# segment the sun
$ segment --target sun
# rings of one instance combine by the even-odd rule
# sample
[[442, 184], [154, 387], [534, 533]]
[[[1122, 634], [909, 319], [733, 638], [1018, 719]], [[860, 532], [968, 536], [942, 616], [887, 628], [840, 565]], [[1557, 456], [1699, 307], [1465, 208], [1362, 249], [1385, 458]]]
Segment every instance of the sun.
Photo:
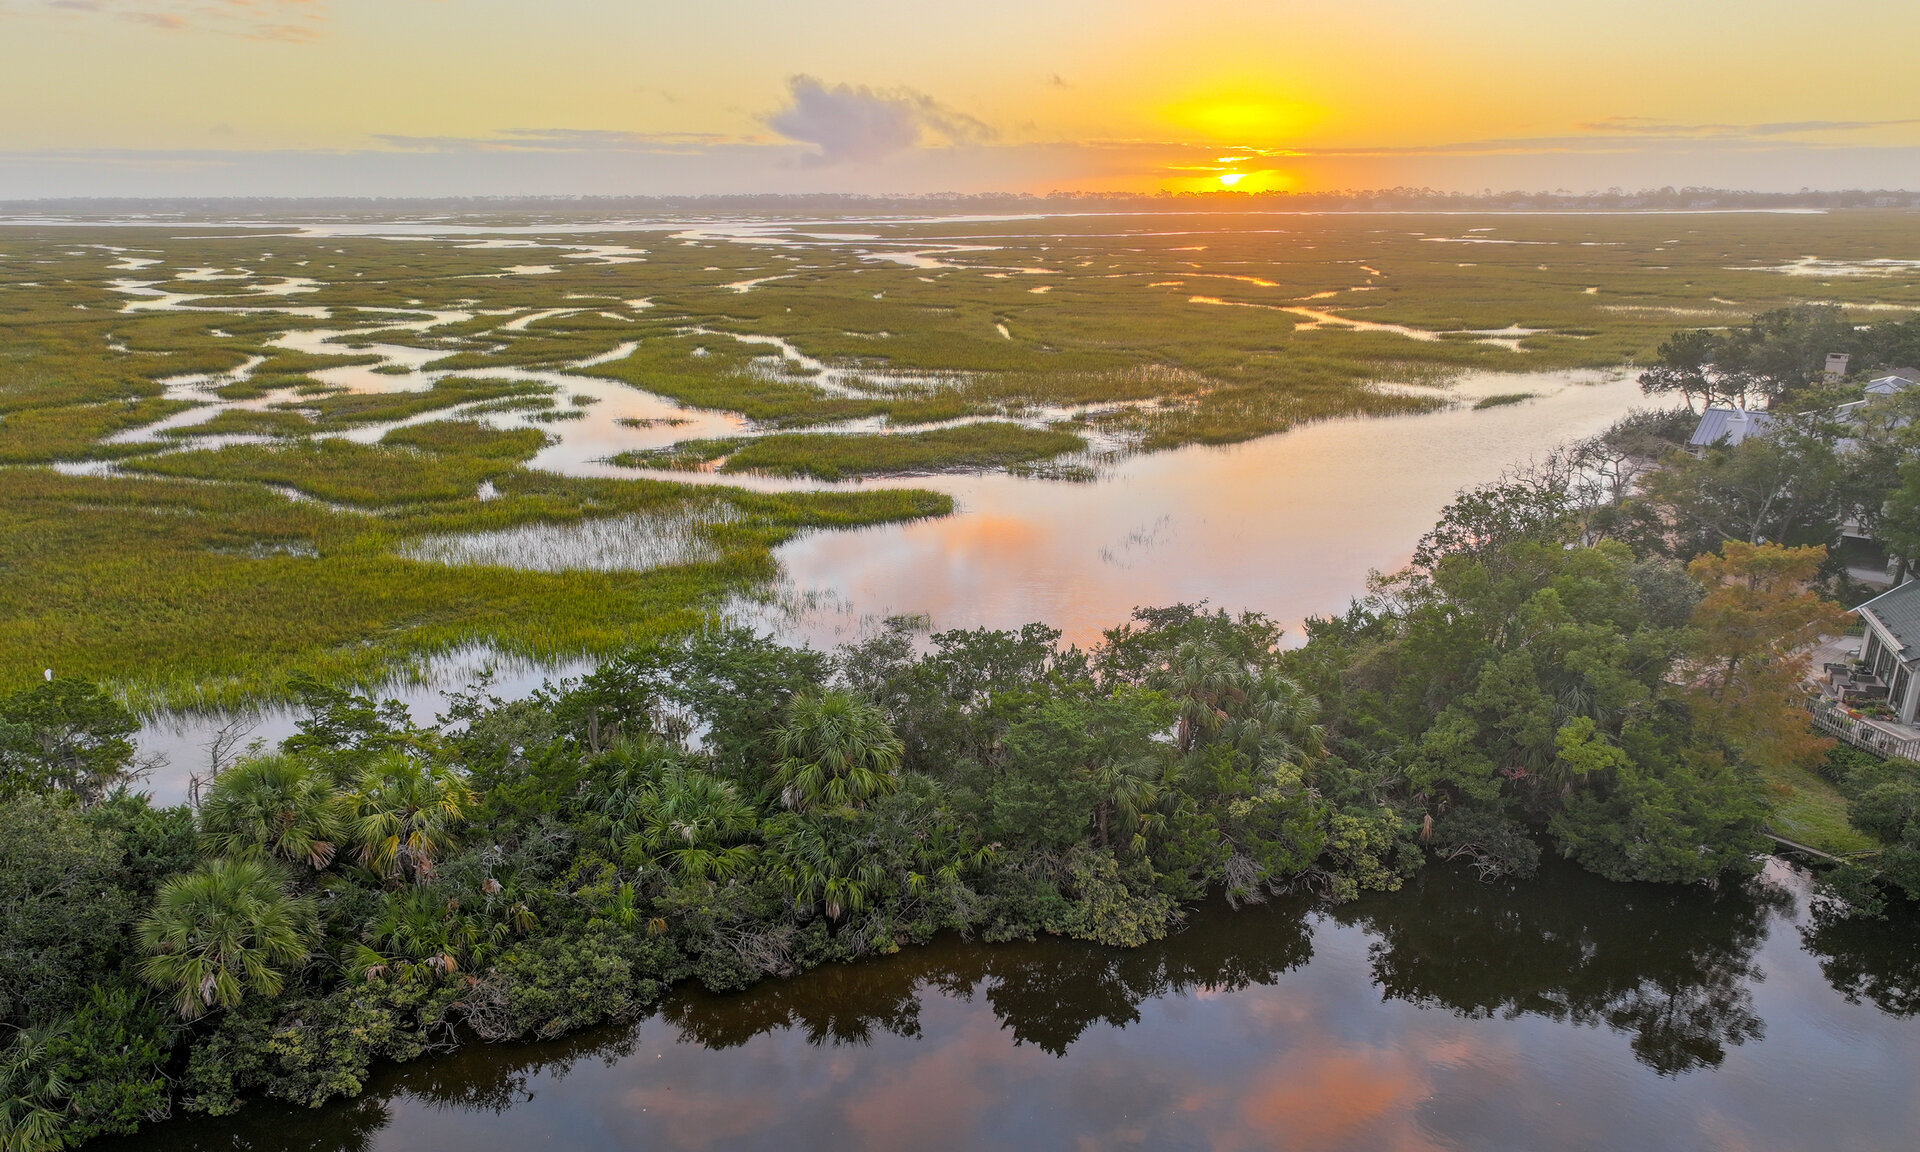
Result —
[[1223, 172], [1218, 175], [1218, 179], [1221, 185], [1230, 188], [1234, 187], [1246, 178], [1247, 173], [1235, 172]]

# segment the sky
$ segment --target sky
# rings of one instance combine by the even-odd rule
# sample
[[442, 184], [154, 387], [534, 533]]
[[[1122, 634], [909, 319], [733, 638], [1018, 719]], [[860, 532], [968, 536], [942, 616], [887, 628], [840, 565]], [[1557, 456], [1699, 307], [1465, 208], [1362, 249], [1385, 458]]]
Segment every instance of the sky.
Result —
[[1900, 0], [1312, 0], [388, 0], [0, 0], [0, 197], [236, 195], [477, 195], [825, 192], [889, 193], [1429, 188], [1578, 191], [1687, 185], [1762, 190], [1920, 187], [1920, 78], [1910, 54], [1920, 35], [1920, 5]]

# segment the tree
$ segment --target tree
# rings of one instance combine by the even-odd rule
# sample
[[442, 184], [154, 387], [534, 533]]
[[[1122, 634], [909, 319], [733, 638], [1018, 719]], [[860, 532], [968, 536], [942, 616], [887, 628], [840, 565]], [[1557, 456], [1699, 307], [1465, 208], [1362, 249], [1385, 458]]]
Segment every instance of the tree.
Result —
[[1658, 348], [1659, 362], [1639, 379], [1643, 390], [1650, 394], [1679, 392], [1691, 406], [1696, 396], [1709, 405], [1717, 401], [1742, 407], [1773, 403], [1824, 380], [1825, 357], [1832, 352], [1852, 352], [1864, 343], [1841, 307], [1830, 305], [1801, 305], [1754, 315], [1749, 325], [1722, 333], [1701, 329], [1677, 332]]
[[785, 807], [799, 812], [820, 807], [843, 809], [857, 808], [869, 798], [896, 789], [904, 747], [879, 709], [846, 692], [825, 691], [795, 696], [784, 725], [776, 731], [774, 744], [779, 766], [773, 779]]
[[1690, 330], [1675, 333], [1657, 348], [1658, 363], [1640, 376], [1639, 381], [1642, 391], [1648, 395], [1680, 393], [1691, 411], [1697, 398], [1706, 407], [1717, 397], [1715, 385], [1708, 372], [1722, 342], [1719, 334], [1705, 330]]
[[175, 1009], [183, 1019], [194, 1019], [210, 1009], [234, 1007], [250, 992], [270, 998], [278, 995], [285, 984], [285, 969], [306, 959], [314, 909], [307, 901], [289, 896], [277, 867], [265, 861], [219, 859], [163, 885], [153, 912], [138, 925], [139, 941], [150, 954], [141, 969], [146, 980], [173, 996]]
[[627, 855], [659, 865], [687, 879], [724, 881], [749, 872], [757, 859], [758, 847], [750, 842], [760, 826], [755, 808], [740, 797], [735, 786], [696, 769], [679, 768], [666, 772], [658, 782], [645, 789], [633, 807], [641, 827], [625, 839]]
[[278, 754], [244, 762], [216, 777], [200, 809], [200, 823], [209, 847], [217, 854], [238, 857], [260, 853], [318, 870], [328, 867], [346, 830], [346, 811], [329, 780], [298, 758]]
[[87, 805], [98, 800], [129, 776], [135, 749], [130, 737], [138, 730], [139, 722], [124, 706], [87, 681], [61, 677], [0, 700], [0, 797], [58, 789], [70, 792]]
[[28, 796], [0, 804], [0, 1024], [48, 1023], [66, 1013], [87, 985], [91, 974], [115, 964], [125, 948], [126, 928], [138, 905], [122, 883], [124, 850], [120, 838], [90, 820], [65, 798]]
[[816, 814], [796, 813], [778, 815], [768, 824], [768, 843], [772, 872], [796, 910], [822, 909], [831, 922], [866, 910], [872, 900], [879, 896], [888, 878], [883, 865], [833, 821]]
[[1824, 544], [1836, 537], [1845, 518], [1859, 508], [1858, 480], [1839, 449], [1844, 430], [1824, 414], [1778, 416], [1765, 435], [1751, 436], [1737, 446], [1710, 448], [1699, 459], [1678, 454], [1646, 479], [1644, 501], [1658, 508], [1671, 536], [1667, 546], [1682, 559], [1716, 548], [1722, 539], [1798, 546]]
[[452, 767], [431, 764], [401, 753], [387, 753], [366, 769], [349, 801], [354, 819], [354, 836], [359, 845], [361, 863], [388, 878], [418, 884], [430, 879], [437, 863], [457, 841], [457, 831], [475, 800], [461, 776]]
[[1768, 767], [1808, 764], [1833, 743], [1811, 731], [1802, 702], [1811, 646], [1822, 637], [1845, 630], [1846, 613], [1808, 588], [1826, 555], [1824, 547], [1789, 548], [1728, 540], [1719, 555], [1703, 554], [1689, 565], [1689, 573], [1709, 590], [1693, 611], [1683, 673], [1687, 681], [1683, 694], [1699, 729], [1740, 751], [1749, 762]]

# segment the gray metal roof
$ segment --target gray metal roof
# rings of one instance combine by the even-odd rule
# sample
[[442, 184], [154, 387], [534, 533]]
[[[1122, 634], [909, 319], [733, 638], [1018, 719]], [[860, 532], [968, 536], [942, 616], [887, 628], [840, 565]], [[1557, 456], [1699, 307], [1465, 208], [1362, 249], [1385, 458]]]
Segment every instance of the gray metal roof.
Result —
[[1724, 441], [1728, 446], [1737, 445], [1749, 436], [1764, 433], [1773, 423], [1772, 418], [1765, 413], [1734, 409], [1709, 407], [1702, 414], [1699, 422], [1688, 442], [1690, 446], [1710, 446]]
[[1912, 580], [1898, 586], [1859, 606], [1856, 611], [1862, 615], [1872, 617], [1886, 633], [1900, 643], [1898, 654], [1903, 661], [1913, 661], [1920, 653], [1915, 647], [1920, 644], [1920, 580]]
[[1920, 372], [1910, 369], [1896, 369], [1886, 374], [1875, 378], [1867, 384], [1865, 391], [1870, 394], [1887, 395], [1902, 391], [1916, 383], [1920, 383]]

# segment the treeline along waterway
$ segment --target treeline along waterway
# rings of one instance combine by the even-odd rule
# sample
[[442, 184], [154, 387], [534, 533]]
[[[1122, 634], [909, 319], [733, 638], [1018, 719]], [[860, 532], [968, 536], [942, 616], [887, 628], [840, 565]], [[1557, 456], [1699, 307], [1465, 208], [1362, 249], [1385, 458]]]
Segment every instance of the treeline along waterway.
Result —
[[1128, 951], [1057, 939], [989, 945], [948, 938], [893, 956], [829, 967], [727, 996], [683, 990], [647, 1019], [541, 1044], [476, 1046], [380, 1071], [365, 1096], [311, 1111], [263, 1101], [226, 1120], [186, 1120], [96, 1147], [121, 1152], [353, 1150], [756, 1149], [1014, 1148], [1623, 1150], [1772, 1149], [1882, 1150], [1908, 1146], [1920, 1123], [1913, 1070], [1920, 1065], [1920, 968], [1910, 913], [1887, 921], [1831, 920], [1810, 909], [1805, 876], [1779, 862], [1754, 882], [1709, 888], [1613, 884], [1551, 862], [1531, 881], [1483, 883], [1465, 869], [1429, 868], [1398, 893], [1376, 893], [1330, 911], [1286, 899], [1236, 911], [1208, 904], [1171, 938]]

